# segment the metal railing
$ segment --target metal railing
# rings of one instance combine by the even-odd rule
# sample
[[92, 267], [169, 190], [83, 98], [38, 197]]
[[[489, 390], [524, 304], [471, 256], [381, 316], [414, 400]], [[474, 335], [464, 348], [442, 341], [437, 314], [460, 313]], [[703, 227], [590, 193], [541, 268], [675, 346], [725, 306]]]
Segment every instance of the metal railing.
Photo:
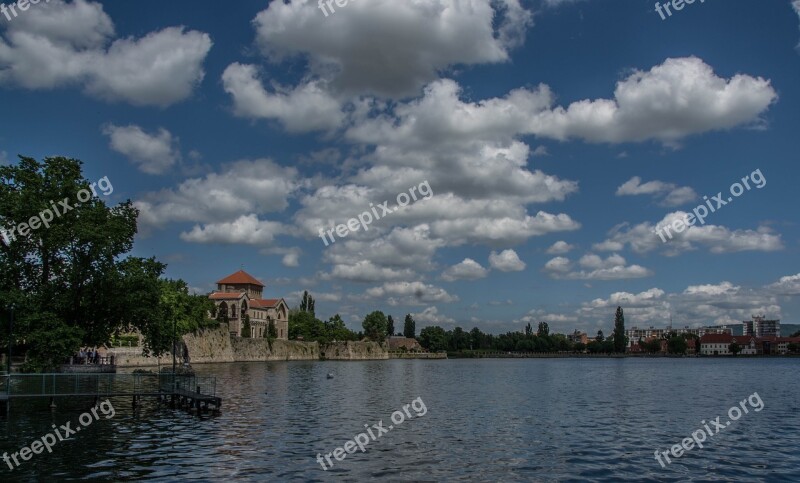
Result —
[[0, 375], [0, 391], [11, 397], [26, 397], [101, 396], [154, 395], [174, 391], [187, 391], [216, 397], [216, 376], [188, 376], [169, 373], [153, 374], [82, 374], [46, 373], [44, 374], [24, 374]]

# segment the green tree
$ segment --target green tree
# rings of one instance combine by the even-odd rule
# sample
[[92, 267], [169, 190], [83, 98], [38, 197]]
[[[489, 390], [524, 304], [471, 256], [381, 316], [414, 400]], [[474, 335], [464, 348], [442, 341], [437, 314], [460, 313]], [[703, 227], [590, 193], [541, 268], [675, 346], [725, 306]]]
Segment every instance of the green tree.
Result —
[[419, 339], [420, 345], [430, 351], [438, 351], [447, 349], [448, 343], [445, 331], [441, 327], [435, 326], [429, 326], [431, 327], [426, 327], [421, 330]]
[[539, 322], [537, 332], [537, 336], [540, 337], [545, 337], [549, 335], [549, 326], [547, 322]]
[[734, 340], [729, 346], [729, 350], [734, 356], [739, 354], [740, 353], [742, 349], [740, 345], [736, 342]]
[[246, 338], [251, 338], [252, 336], [252, 332], [249, 315], [245, 315], [241, 331], [241, 337]]
[[269, 318], [268, 323], [267, 331], [265, 333], [265, 337], [271, 340], [277, 339], [278, 335], [278, 334], [276, 326], [274, 320], [271, 319], [273, 318]]
[[387, 320], [387, 335], [391, 337], [395, 334], [395, 328], [394, 321], [391, 315], [388, 315]]
[[[157, 354], [170, 347], [171, 331], [165, 330], [159, 280], [165, 266], [152, 259], [141, 259], [128, 256], [137, 230], [137, 210], [129, 200], [110, 208], [94, 194], [96, 183], [91, 183], [82, 176], [82, 163], [78, 160], [61, 157], [49, 157], [40, 162], [28, 157], [20, 157], [18, 164], [0, 167], [0, 227], [6, 231], [0, 235], [0, 305], [5, 307], [12, 303], [17, 307], [14, 339], [29, 341], [25, 370], [40, 370], [53, 368], [81, 346], [102, 346], [122, 327], [133, 328], [144, 335], [145, 351]], [[106, 191], [114, 191], [109, 179], [102, 178]]]
[[313, 314], [315, 313], [315, 301], [312, 296], [307, 292], [309, 291], [304, 291], [303, 297], [301, 302], [300, 309], [301, 311], [306, 312]]
[[604, 335], [602, 330], [598, 330], [597, 335], [595, 339], [595, 341], [599, 342], [603, 342], [605, 339]]
[[382, 342], [386, 337], [388, 321], [383, 312], [379, 311], [374, 311], [366, 316], [362, 324], [366, 337], [374, 341]]
[[411, 314], [406, 314], [404, 322], [404, 329], [403, 333], [406, 338], [416, 338], [415, 326], [415, 322]]
[[627, 345], [627, 337], [625, 334], [625, 327], [623, 309], [618, 305], [615, 316], [615, 325], [613, 333], [613, 340], [614, 352], [621, 353], [625, 352]]
[[674, 354], [685, 354], [687, 350], [688, 346], [685, 338], [678, 336], [674, 336], [669, 339], [667, 347], [669, 353]]
[[527, 337], [531, 337], [533, 333], [532, 327], [530, 323], [527, 323], [525, 329], [525, 336]]
[[648, 341], [642, 342], [640, 344], [642, 350], [648, 353], [657, 353], [661, 351], [661, 339], [655, 338]]

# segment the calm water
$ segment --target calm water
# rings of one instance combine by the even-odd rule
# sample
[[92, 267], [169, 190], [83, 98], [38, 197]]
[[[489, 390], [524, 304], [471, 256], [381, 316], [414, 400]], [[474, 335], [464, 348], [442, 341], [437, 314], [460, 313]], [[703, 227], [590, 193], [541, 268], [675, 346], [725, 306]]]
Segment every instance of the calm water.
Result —
[[[798, 408], [798, 359], [753, 360], [629, 359], [531, 359], [523, 360], [490, 360], [252, 363], [195, 366], [198, 373], [218, 376], [218, 394], [224, 398], [222, 415], [198, 418], [147, 403], [134, 413], [127, 399], [114, 400], [115, 418], [95, 422], [79, 434], [55, 446], [53, 453], [36, 455], [11, 473], [5, 463], [0, 470], [0, 481], [46, 481], [80, 479], [125, 480], [134, 479], [220, 481], [388, 480], [393, 481], [797, 481], [800, 476], [800, 412]], [[54, 413], [42, 406], [16, 404], [11, 422], [0, 422], [0, 450], [13, 452], [50, 431], [53, 424], [75, 423], [83, 408], [60, 407]], [[666, 450], [717, 416], [726, 422], [729, 408], [758, 391], [765, 409], [749, 413], [662, 469], [653, 456], [655, 449]], [[367, 445], [367, 453], [355, 452], [326, 472], [315, 460], [317, 453], [329, 453], [380, 420], [388, 428], [391, 414], [421, 396], [428, 414], [405, 421]]]

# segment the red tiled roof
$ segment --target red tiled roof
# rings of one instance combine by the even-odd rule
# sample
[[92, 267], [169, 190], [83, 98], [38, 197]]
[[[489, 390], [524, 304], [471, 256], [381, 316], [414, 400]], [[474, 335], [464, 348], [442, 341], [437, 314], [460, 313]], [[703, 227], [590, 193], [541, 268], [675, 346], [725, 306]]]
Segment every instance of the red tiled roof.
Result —
[[277, 306], [283, 299], [251, 299], [251, 307], [265, 308], [269, 308]]
[[715, 343], [725, 343], [729, 344], [732, 343], [734, 337], [729, 334], [704, 334], [700, 339], [700, 344]]
[[228, 300], [239, 299], [246, 294], [243, 292], [215, 292], [208, 296], [211, 300]]
[[217, 280], [217, 284], [247, 284], [259, 286], [264, 288], [264, 284], [259, 281], [255, 278], [249, 274], [242, 270], [240, 270], [218, 281]]

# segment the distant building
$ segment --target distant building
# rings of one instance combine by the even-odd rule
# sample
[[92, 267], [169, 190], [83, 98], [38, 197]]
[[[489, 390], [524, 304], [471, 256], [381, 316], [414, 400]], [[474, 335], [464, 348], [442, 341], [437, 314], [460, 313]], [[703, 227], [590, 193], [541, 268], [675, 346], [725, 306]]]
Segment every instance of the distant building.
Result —
[[284, 299], [262, 299], [264, 284], [242, 270], [217, 281], [218, 289], [208, 296], [216, 304], [217, 313], [227, 315], [229, 322], [229, 330], [233, 336], [241, 337], [245, 315], [249, 316], [251, 331], [250, 337], [262, 338], [267, 332], [270, 321], [274, 323], [278, 339], [288, 340], [288, 307]]
[[743, 335], [748, 335], [758, 337], [780, 337], [780, 320], [768, 320], [763, 316], [758, 316], [754, 315], [750, 321], [743, 321]]
[[388, 345], [390, 350], [400, 350], [404, 349], [408, 351], [423, 351], [423, 349], [416, 339], [412, 338], [408, 338], [400, 336], [392, 336], [387, 339]]
[[588, 335], [584, 332], [576, 330], [571, 334], [567, 334], [567, 338], [570, 342], [575, 343], [581, 343], [585, 345], [588, 344]]
[[740, 346], [742, 355], [783, 355], [788, 353], [788, 344], [800, 344], [800, 337], [791, 338], [787, 337], [776, 337], [772, 336], [762, 337], [755, 337], [750, 335], [742, 336], [732, 336], [728, 334], [708, 334], [700, 338], [701, 355], [733, 355], [730, 351], [730, 346], [734, 341]]
[[690, 328], [686, 326], [683, 328], [675, 328], [668, 326], [665, 328], [658, 328], [650, 327], [646, 329], [640, 329], [635, 326], [624, 332], [628, 338], [628, 345], [629, 347], [640, 340], [647, 341], [654, 339], [659, 339], [663, 338], [668, 334], [673, 332], [679, 335], [689, 334], [701, 337], [707, 334], [732, 334], [732, 329], [726, 326], [712, 326], [696, 328]]

